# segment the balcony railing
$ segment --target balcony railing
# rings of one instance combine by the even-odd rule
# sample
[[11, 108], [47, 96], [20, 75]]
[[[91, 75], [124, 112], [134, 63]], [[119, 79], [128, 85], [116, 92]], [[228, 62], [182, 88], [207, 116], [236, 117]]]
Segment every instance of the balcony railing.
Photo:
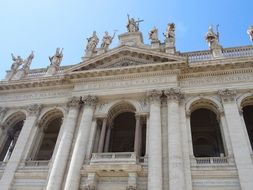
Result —
[[5, 162], [1, 161], [0, 164], [0, 170], [3, 170], [5, 167], [7, 163], [8, 162]]
[[92, 164], [99, 163], [118, 164], [119, 163], [136, 164], [137, 162], [137, 158], [135, 153], [133, 152], [120, 152], [118, 153], [93, 153], [92, 156], [90, 163]]
[[194, 166], [205, 166], [222, 165], [228, 165], [233, 163], [233, 160], [231, 158], [225, 157], [196, 157], [191, 159], [191, 165]]
[[49, 166], [49, 162], [51, 161], [47, 160], [28, 160], [30, 161], [21, 162], [19, 168], [22, 169], [28, 168], [31, 169], [46, 168], [50, 167]]

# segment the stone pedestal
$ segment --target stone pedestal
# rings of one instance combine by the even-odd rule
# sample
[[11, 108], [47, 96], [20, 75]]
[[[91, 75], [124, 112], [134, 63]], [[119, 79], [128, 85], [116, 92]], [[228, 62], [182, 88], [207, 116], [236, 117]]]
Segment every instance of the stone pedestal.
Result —
[[151, 49], [159, 49], [160, 47], [160, 41], [158, 40], [154, 41], [152, 41], [151, 44]]
[[129, 32], [122, 34], [118, 36], [120, 45], [136, 46], [143, 46], [143, 37], [141, 32]]

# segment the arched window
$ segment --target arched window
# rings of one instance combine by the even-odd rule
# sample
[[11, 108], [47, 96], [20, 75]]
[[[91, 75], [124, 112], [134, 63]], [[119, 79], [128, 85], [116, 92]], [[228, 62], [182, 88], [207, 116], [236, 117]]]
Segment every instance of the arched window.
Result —
[[222, 139], [221, 134], [219, 123], [217, 119], [217, 115], [212, 111], [208, 109], [204, 108], [199, 108], [192, 112], [191, 117], [190, 116], [193, 147], [194, 156], [197, 157], [217, 157], [224, 156], [224, 147]]
[[253, 105], [248, 105], [244, 107], [243, 108], [243, 115], [244, 119], [248, 134], [251, 145], [252, 150], [253, 148]]
[[14, 149], [18, 138], [21, 130], [23, 126], [25, 118], [25, 114], [21, 112], [18, 113], [12, 114], [7, 120], [5, 123], [6, 127], [3, 134], [1, 138], [2, 140], [0, 152], [0, 161], [8, 161]]
[[53, 110], [45, 114], [40, 121], [39, 126], [39, 132], [38, 132], [34, 148], [31, 157], [34, 160], [50, 160], [53, 154], [53, 153], [56, 143], [62, 122], [63, 115], [61, 111], [57, 110]]

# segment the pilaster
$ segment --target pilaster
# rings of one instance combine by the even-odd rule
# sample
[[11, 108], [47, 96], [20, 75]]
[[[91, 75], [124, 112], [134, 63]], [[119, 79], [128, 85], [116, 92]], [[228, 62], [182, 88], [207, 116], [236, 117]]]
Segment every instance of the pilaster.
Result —
[[162, 138], [161, 131], [161, 102], [160, 98], [162, 94], [162, 92], [158, 90], [152, 90], [147, 93], [148, 96], [150, 101], [150, 114], [149, 123], [150, 121], [149, 128], [149, 140], [148, 147], [149, 145], [148, 151], [149, 149], [148, 160], [148, 190], [158, 190], [163, 189], [163, 185], [162, 178], [163, 180], [162, 171], [162, 145], [161, 136]]
[[228, 130], [230, 137], [233, 151], [236, 165], [237, 167], [239, 179], [241, 187], [242, 190], [249, 190], [253, 189], [253, 182], [252, 178], [253, 174], [253, 164], [251, 158], [250, 153], [246, 139], [247, 138], [243, 132], [243, 126], [241, 121], [239, 112], [235, 97], [236, 97], [236, 91], [234, 90], [224, 89], [226, 90], [221, 90], [217, 92], [220, 96], [223, 103], [225, 116], [228, 126]]
[[21, 131], [16, 143], [15, 147], [9, 160], [6, 166], [5, 171], [1, 179], [0, 184], [1, 190], [7, 190], [11, 189], [12, 182], [14, 178], [15, 172], [21, 160], [27, 144], [28, 142], [29, 137], [31, 133], [32, 129], [36, 123], [38, 115], [39, 115], [41, 109], [41, 105], [35, 104], [27, 107], [27, 110], [28, 114], [26, 120], [25, 120]]
[[68, 112], [65, 117], [62, 126], [61, 126], [63, 131], [62, 133], [61, 140], [58, 147], [54, 161], [52, 165], [52, 167], [51, 171], [49, 175], [48, 183], [46, 189], [49, 190], [58, 190], [62, 189], [61, 186], [66, 167], [67, 162], [72, 142], [74, 134], [76, 124], [79, 111], [80, 99], [77, 97], [72, 97], [68, 102], [67, 104], [68, 108]]
[[64, 189], [67, 190], [75, 190], [79, 189], [80, 175], [80, 171], [82, 167], [86, 153], [87, 153], [87, 146], [89, 138], [92, 121], [94, 112], [95, 106], [97, 102], [97, 97], [88, 95], [90, 96], [83, 97], [84, 107], [79, 128], [78, 133], [74, 147], [74, 148], [69, 168]]

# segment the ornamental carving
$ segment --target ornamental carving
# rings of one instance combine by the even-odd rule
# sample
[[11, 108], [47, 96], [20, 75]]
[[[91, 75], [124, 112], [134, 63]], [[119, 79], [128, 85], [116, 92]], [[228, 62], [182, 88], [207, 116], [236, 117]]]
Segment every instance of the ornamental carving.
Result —
[[82, 99], [85, 105], [90, 106], [95, 106], [98, 101], [98, 98], [95, 96], [87, 95], [89, 96], [84, 96]]
[[136, 190], [137, 188], [133, 186], [130, 186], [126, 187], [126, 190]]
[[160, 100], [162, 94], [161, 90], [157, 90], [153, 89], [153, 90], [147, 92], [147, 96], [148, 96], [151, 102], [161, 101]]
[[171, 88], [166, 90], [165, 89], [164, 93], [167, 97], [168, 100], [174, 100], [178, 101], [184, 98], [184, 96], [181, 92], [179, 88]]
[[223, 90], [219, 90], [218, 93], [224, 102], [226, 102], [235, 101], [236, 91], [237, 90], [225, 89]]
[[80, 103], [80, 98], [78, 97], [74, 97], [70, 98], [67, 104], [68, 107], [77, 107]]
[[30, 105], [27, 109], [27, 110], [30, 116], [31, 115], [35, 115], [39, 114], [40, 110], [41, 110], [42, 106], [37, 104], [32, 104], [34, 105]]
[[96, 190], [96, 189], [95, 185], [86, 185], [84, 189], [87, 190]]

